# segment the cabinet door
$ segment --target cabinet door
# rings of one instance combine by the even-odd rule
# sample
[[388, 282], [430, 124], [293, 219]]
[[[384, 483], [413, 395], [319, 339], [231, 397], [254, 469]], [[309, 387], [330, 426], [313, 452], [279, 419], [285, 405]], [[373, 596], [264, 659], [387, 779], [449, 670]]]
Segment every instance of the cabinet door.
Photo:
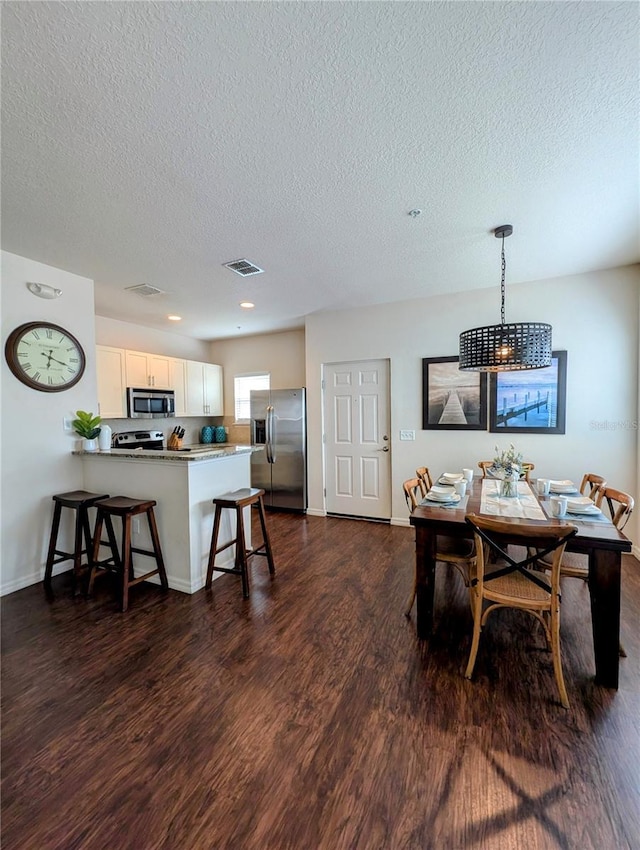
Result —
[[171, 371], [170, 358], [162, 356], [152, 355], [148, 355], [147, 364], [148, 373], [151, 379], [151, 386], [164, 389], [168, 388], [172, 388], [171, 379]]
[[203, 364], [201, 362], [186, 360], [186, 403], [187, 415], [198, 416], [205, 415], [204, 398]]
[[175, 396], [175, 410], [176, 416], [183, 416], [188, 414], [187, 406], [186, 387], [186, 362], [182, 360], [171, 358], [169, 361], [169, 367], [170, 387], [174, 390]]
[[126, 417], [125, 388], [125, 350], [101, 346], [96, 346], [97, 387], [98, 395], [98, 411], [100, 416], [105, 419]]
[[211, 364], [203, 364], [204, 376], [204, 397], [205, 411], [207, 415], [211, 415], [222, 416], [224, 412], [223, 403], [222, 366]]
[[148, 357], [146, 353], [132, 351], [126, 350], [126, 386], [131, 387], [147, 387], [151, 385], [150, 375], [148, 369]]

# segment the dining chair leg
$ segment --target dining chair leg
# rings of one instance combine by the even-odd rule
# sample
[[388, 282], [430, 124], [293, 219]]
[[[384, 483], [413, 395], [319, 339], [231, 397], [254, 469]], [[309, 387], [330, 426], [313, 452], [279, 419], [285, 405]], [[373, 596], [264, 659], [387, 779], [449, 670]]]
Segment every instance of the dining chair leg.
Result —
[[560, 651], [560, 611], [558, 606], [551, 613], [551, 643], [554, 671], [562, 705], [565, 709], [569, 709], [569, 702], [563, 675]]
[[416, 594], [416, 584], [414, 579], [413, 587], [411, 593], [405, 606], [404, 615], [409, 618], [415, 600]]
[[471, 679], [473, 672], [477, 655], [481, 630], [482, 614], [481, 608], [482, 606], [482, 600], [479, 594], [473, 589], [474, 600], [473, 609], [473, 635], [469, 658], [465, 674], [466, 678]]

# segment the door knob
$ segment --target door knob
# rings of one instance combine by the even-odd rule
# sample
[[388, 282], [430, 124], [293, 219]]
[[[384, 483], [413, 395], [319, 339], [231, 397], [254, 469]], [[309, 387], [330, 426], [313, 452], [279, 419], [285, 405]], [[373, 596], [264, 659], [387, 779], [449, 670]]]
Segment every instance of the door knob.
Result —
[[388, 445], [377, 450], [377, 451], [388, 452], [389, 450], [389, 449]]

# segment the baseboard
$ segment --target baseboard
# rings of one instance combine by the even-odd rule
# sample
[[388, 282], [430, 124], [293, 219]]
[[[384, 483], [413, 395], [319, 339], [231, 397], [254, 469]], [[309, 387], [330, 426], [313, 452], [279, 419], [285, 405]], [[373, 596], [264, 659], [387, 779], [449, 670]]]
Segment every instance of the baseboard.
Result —
[[307, 508], [307, 516], [325, 517], [327, 513], [323, 510], [315, 509], [311, 508]]
[[400, 518], [392, 517], [390, 521], [390, 525], [401, 526], [410, 526], [410, 521], [408, 517], [404, 517]]

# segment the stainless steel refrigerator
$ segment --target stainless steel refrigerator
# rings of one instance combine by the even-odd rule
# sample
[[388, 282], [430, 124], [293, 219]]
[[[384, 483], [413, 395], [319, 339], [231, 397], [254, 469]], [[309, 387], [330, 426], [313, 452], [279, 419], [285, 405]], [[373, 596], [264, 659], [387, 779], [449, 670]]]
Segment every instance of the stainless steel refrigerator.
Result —
[[252, 391], [250, 396], [252, 445], [261, 449], [251, 454], [251, 481], [252, 487], [265, 489], [265, 507], [306, 512], [307, 504], [306, 448], [306, 392], [304, 388]]

